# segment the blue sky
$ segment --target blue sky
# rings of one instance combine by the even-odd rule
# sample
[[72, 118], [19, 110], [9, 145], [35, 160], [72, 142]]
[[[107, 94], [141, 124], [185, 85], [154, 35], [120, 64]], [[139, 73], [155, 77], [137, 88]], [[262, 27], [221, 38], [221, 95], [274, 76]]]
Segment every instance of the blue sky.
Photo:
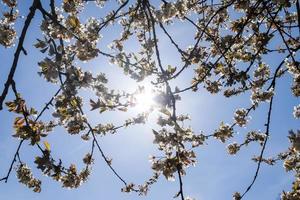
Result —
[[[161, 177], [157, 184], [153, 185], [147, 197], [139, 197], [136, 193], [129, 194], [121, 193], [120, 188], [124, 186], [110, 171], [98, 153], [89, 181], [77, 189], [71, 190], [61, 187], [60, 183], [55, 182], [34, 169], [34, 157], [41, 154], [36, 148], [25, 144], [22, 148], [21, 157], [33, 170], [34, 175], [42, 180], [42, 192], [37, 194], [19, 183], [13, 171], [7, 184], [0, 182], [0, 199], [25, 200], [44, 199], [42, 200], [65, 199], [79, 200], [88, 198], [92, 200], [97, 199], [131, 200], [140, 199], [146, 200], [163, 199], [171, 199], [178, 190], [178, 180], [170, 182]], [[243, 192], [252, 180], [257, 165], [251, 160], [252, 156], [259, 154], [261, 147], [256, 144], [250, 144], [248, 148], [244, 148], [235, 156], [229, 156], [226, 151], [225, 145], [211, 138], [206, 144], [197, 149], [197, 165], [188, 169], [187, 174], [184, 178], [184, 191], [186, 196], [190, 196], [200, 200], [231, 199], [233, 192], [238, 191]], [[151, 165], [147, 157], [157, 153], [156, 147], [153, 143], [152, 127], [155, 126], [155, 116], [151, 116], [149, 124], [145, 125], [138, 125], [121, 130], [116, 134], [99, 138], [100, 144], [107, 155], [113, 159], [113, 165], [122, 176], [129, 182], [140, 184], [152, 175]], [[178, 113], [188, 113], [192, 119], [189, 124], [195, 132], [203, 131], [208, 134], [212, 133], [222, 121], [231, 123], [234, 111], [238, 108], [250, 106], [249, 93], [230, 99], [225, 98], [219, 95], [212, 95], [201, 89], [196, 93], [189, 92], [182, 95], [182, 100], [178, 104]], [[45, 56], [31, 46], [36, 38], [42, 38], [38, 28], [41, 18], [38, 12], [30, 28], [24, 45], [29, 55], [21, 56], [15, 77], [19, 90], [30, 105], [40, 110], [55, 92], [58, 87], [47, 83], [37, 74], [38, 68], [37, 63]], [[295, 120], [292, 115], [293, 107], [299, 103], [299, 99], [294, 98], [290, 93], [291, 76], [287, 74], [279, 80], [276, 87], [270, 133], [270, 139], [267, 145], [265, 156], [272, 156], [286, 149], [289, 145], [287, 137], [288, 130], [299, 128], [299, 121]], [[290, 188], [292, 180], [292, 173], [286, 173], [280, 162], [274, 166], [262, 165], [260, 174], [254, 186], [245, 198], [246, 200], [257, 199], [277, 199], [282, 190]], [[73, 163], [82, 163], [81, 158], [90, 150], [90, 143], [81, 141], [80, 136], [70, 136], [61, 128], [57, 128], [48, 137], [54, 158], [61, 158], [66, 165]], [[0, 112], [0, 176], [5, 175], [19, 141], [11, 137], [13, 133], [12, 124], [15, 116], [4, 110]], [[106, 72], [112, 88], [134, 91], [135, 87], [134, 82], [124, 75], [121, 69], [108, 63], [106, 58], [100, 57], [88, 63], [80, 63], [83, 69], [95, 72]], [[232, 141], [240, 141], [249, 130], [264, 129], [268, 104], [264, 102], [251, 116], [248, 128], [239, 128], [237, 136]], [[113, 122], [119, 125], [128, 117], [136, 114], [137, 110], [131, 110], [128, 114], [111, 112], [99, 115], [97, 111], [91, 112], [87, 117], [94, 123]], [[7, 49], [0, 47], [0, 89], [2, 89], [11, 65], [15, 47]], [[180, 67], [178, 55], [175, 50], [170, 50], [170, 44], [166, 37], [160, 35], [160, 49], [162, 53], [164, 65], [170, 64]], [[167, 28], [179, 40], [182, 47], [193, 44], [191, 27], [174, 25]], [[104, 37], [100, 42], [100, 47], [106, 49], [106, 45], [113, 39], [119, 35], [119, 28], [113, 27], [102, 33]], [[183, 88], [190, 83], [191, 75], [191, 69], [172, 84], [179, 85]], [[98, 15], [99, 9], [90, 4], [82, 15], [83, 19], [89, 14]], [[25, 16], [31, 1], [20, 2], [20, 13]], [[269, 56], [266, 60], [271, 67], [281, 62], [280, 58]], [[18, 33], [25, 19], [20, 19], [16, 25]], [[133, 43], [127, 48], [133, 50], [137, 47]], [[48, 112], [43, 119], [48, 119], [52, 112]], [[14, 99], [11, 92], [6, 100]], [[112, 8], [108, 6], [103, 9], [108, 10]]]

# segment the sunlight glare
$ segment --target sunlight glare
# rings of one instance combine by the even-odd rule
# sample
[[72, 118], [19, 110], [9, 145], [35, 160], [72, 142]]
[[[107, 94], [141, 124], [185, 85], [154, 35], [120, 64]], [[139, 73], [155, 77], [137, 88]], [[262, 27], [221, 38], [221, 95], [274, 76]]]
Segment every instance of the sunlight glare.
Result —
[[142, 111], [142, 112], [151, 110], [155, 104], [154, 98], [155, 96], [155, 92], [151, 83], [146, 83], [146, 84], [141, 85], [139, 90], [135, 96], [135, 107], [138, 111]]

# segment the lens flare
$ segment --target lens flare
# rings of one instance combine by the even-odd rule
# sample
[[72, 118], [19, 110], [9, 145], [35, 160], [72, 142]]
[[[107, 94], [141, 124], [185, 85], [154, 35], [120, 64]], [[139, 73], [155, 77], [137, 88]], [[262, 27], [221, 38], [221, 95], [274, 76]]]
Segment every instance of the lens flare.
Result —
[[155, 104], [154, 97], [155, 99], [155, 92], [151, 83], [147, 83], [149, 84], [145, 84], [141, 86], [140, 86], [138, 91], [134, 97], [135, 101], [135, 107], [138, 111], [143, 112], [151, 110]]

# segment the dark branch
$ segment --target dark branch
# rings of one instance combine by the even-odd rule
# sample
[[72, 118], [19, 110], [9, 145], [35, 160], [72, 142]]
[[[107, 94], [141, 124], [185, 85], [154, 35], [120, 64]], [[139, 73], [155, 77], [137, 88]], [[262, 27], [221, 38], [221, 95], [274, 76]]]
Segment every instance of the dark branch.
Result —
[[9, 90], [9, 88], [12, 83], [13, 79], [18, 63], [21, 51], [23, 51], [25, 55], [27, 54], [24, 48], [23, 49], [23, 45], [27, 32], [27, 31], [34, 16], [36, 11], [40, 4], [40, 1], [38, 0], [34, 0], [32, 5], [29, 10], [31, 10], [30, 11], [26, 18], [20, 37], [17, 47], [16, 51], [15, 51], [13, 63], [10, 70], [4, 89], [1, 96], [0, 97], [0, 110], [4, 109], [3, 108], [3, 103]]

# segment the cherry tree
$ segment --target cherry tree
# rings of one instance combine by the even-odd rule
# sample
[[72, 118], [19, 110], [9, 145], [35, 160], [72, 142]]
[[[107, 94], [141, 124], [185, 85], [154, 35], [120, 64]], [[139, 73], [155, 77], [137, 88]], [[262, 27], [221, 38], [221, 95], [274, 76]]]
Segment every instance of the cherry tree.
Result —
[[[270, 157], [263, 157], [271, 133], [270, 128], [272, 119], [273, 99], [278, 97], [275, 91], [279, 80], [284, 76], [289, 76], [293, 83], [289, 89], [295, 97], [300, 97], [300, 68], [299, 64], [300, 32], [300, 0], [222, 0], [218, 1], [194, 0], [151, 1], [147, 0], [118, 0], [114, 1], [102, 0], [76, 0], [50, 1], [33, 0], [27, 2], [32, 4], [27, 14], [18, 12], [18, 0], [2, 0], [2, 17], [0, 21], [0, 44], [5, 48], [13, 48], [15, 52], [10, 69], [0, 97], [0, 110], [6, 109], [15, 116], [13, 137], [18, 139], [19, 143], [6, 174], [0, 180], [6, 183], [15, 169], [19, 182], [36, 192], [42, 191], [41, 182], [38, 177], [43, 173], [67, 188], [76, 188], [88, 180], [97, 151], [116, 178], [124, 185], [122, 191], [147, 195], [151, 185], [155, 184], [159, 178], [174, 179], [178, 180], [178, 192], [174, 191], [175, 197], [183, 200], [191, 199], [184, 191], [183, 176], [187, 174], [190, 166], [196, 165], [197, 155], [195, 150], [203, 145], [209, 145], [209, 140], [218, 140], [225, 145], [229, 154], [234, 155], [252, 143], [258, 143], [261, 147], [257, 157], [252, 158], [257, 165], [251, 181], [246, 189], [233, 194], [233, 199], [240, 200], [250, 191], [258, 176], [262, 164], [274, 165], [282, 161], [286, 171], [293, 171], [294, 175], [293, 187], [288, 191], [282, 191], [281, 198], [285, 200], [293, 200], [300, 199], [300, 130], [291, 130], [287, 135], [291, 145], [285, 151]], [[141, 184], [128, 182], [114, 167], [112, 160], [103, 150], [99, 142], [101, 136], [118, 133], [119, 130], [139, 124], [149, 124], [149, 116], [157, 112], [156, 126], [152, 130], [155, 139], [153, 143], [161, 154], [151, 156], [151, 167], [154, 175]], [[203, 88], [213, 95], [221, 94], [228, 98], [248, 94], [251, 103], [236, 110], [232, 122], [221, 122], [214, 132], [208, 133], [196, 131], [185, 123], [190, 119], [189, 113], [178, 113], [177, 105], [185, 93], [196, 93]], [[32, 43], [44, 58], [36, 63], [38, 73], [45, 81], [58, 87], [56, 93], [47, 101], [42, 109], [38, 110], [31, 105], [31, 99], [25, 99], [19, 91], [15, 75], [22, 64], [19, 60], [23, 56], [31, 57], [23, 42], [28, 39], [29, 29], [35, 16], [39, 21], [39, 29], [43, 36]], [[56, 127], [63, 127], [66, 134], [81, 138], [90, 148], [83, 159], [84, 168], [78, 170], [75, 164], [66, 167], [63, 160], [52, 155], [52, 148], [46, 138]], [[124, 73], [118, 76], [126, 76], [137, 83], [134, 91], [122, 91], [109, 85], [109, 80], [103, 72], [94, 73], [80, 67], [80, 62], [88, 63], [99, 57], [108, 60], [115, 67], [121, 68]], [[99, 115], [109, 112], [115, 113], [126, 112], [138, 106], [141, 101], [148, 105], [148, 109], [130, 117], [121, 124], [109, 123], [91, 123], [87, 113], [98, 111]], [[245, 132], [244, 142], [227, 142], [236, 138], [236, 127], [246, 127], [252, 115], [261, 104], [269, 106], [260, 130]], [[193, 31], [192, 46], [183, 46], [168, 28], [174, 24], [178, 26], [185, 25], [190, 26]], [[29, 144], [40, 151], [40, 155], [32, 155], [36, 168], [40, 170], [41, 174], [34, 174], [21, 156], [23, 144]], [[161, 37], [165, 37], [176, 52], [173, 56], [182, 60], [176, 67], [168, 63], [161, 54]], [[83, 20], [81, 14], [88, 4], [95, 4], [101, 13], [105, 5], [112, 9], [99, 19], [89, 15], [87, 20]], [[108, 48], [100, 48], [99, 44], [105, 36], [105, 30], [112, 26], [121, 36], [112, 39]], [[189, 72], [189, 86], [175, 82], [187, 72]], [[297, 104], [291, 112], [296, 119], [300, 119], [300, 104]], [[150, 79], [151, 91], [137, 85], [146, 79]], [[270, 63], [268, 56], [281, 58], [281, 62], [276, 65]], [[15, 22], [24, 20], [20, 34], [15, 29]], [[51, 120], [43, 120], [42, 116], [52, 107]], [[127, 50], [131, 42], [139, 43], [139, 49]], [[83, 88], [92, 94], [88, 99], [82, 93]], [[13, 99], [6, 98], [9, 92], [15, 94]]]

